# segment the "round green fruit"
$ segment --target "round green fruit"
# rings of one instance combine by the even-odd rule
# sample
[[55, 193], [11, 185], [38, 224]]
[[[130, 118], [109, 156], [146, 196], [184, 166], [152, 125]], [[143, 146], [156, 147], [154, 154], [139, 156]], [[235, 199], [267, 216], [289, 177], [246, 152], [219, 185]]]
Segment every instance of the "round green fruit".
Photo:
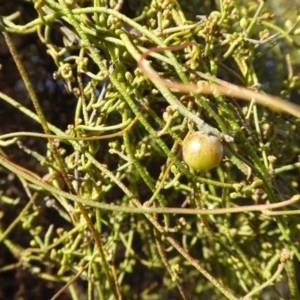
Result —
[[203, 132], [194, 132], [185, 139], [183, 143], [182, 150], [183, 158], [187, 165], [192, 168], [196, 170], [200, 170], [204, 171], [209, 170], [217, 166], [221, 161], [223, 157], [223, 147], [218, 137], [211, 136]]

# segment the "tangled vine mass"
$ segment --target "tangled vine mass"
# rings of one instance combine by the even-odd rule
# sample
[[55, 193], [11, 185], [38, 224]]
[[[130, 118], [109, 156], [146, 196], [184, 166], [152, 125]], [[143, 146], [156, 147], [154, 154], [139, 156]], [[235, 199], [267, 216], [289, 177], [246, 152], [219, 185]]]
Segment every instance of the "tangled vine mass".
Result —
[[295, 1], [290, 0], [288, 9], [285, 1], [233, 0], [207, 1], [145, 0], [141, 1], [93, 0], [22, 0], [4, 4], [0, 11], [1, 50], [0, 93], [0, 299], [40, 299], [203, 299], [299, 299], [299, 265], [300, 137], [299, 76], [300, 15]]

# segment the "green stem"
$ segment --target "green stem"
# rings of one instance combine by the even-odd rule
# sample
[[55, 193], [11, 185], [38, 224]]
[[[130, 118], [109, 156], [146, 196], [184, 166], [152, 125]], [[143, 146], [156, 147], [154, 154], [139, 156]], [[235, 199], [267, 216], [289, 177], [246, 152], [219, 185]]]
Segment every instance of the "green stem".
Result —
[[[163, 208], [146, 207], [140, 206], [140, 208], [132, 207], [127, 207], [93, 201], [68, 193], [57, 188], [44, 181], [36, 175], [35, 177], [27, 170], [16, 165], [0, 155], [0, 164], [14, 173], [44, 189], [49, 192], [80, 204], [105, 210], [110, 210], [118, 212], [148, 214], [159, 213], [163, 214], [167, 213], [172, 214], [190, 214], [194, 215], [198, 214], [207, 215], [213, 214], [212, 215], [232, 213], [240, 213], [252, 211], [262, 211], [279, 208], [296, 203], [300, 201], [300, 195], [297, 195], [286, 201], [277, 203], [264, 205], [254, 205], [237, 207], [213, 209], [194, 209], [161, 207]], [[125, 185], [102, 165], [91, 155], [85, 152], [85, 156], [102, 172], [110, 177], [112, 181], [116, 183], [123, 191], [127, 195], [131, 198], [132, 201], [138, 201]]]

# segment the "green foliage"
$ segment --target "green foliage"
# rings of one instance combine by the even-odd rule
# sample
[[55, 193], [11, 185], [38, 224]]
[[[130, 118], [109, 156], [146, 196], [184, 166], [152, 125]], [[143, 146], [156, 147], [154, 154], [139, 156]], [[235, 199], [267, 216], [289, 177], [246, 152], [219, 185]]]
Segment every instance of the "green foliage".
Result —
[[[0, 91], [1, 100], [41, 126], [44, 133], [9, 130], [0, 136], [2, 175], [0, 242], [14, 255], [14, 260], [0, 267], [0, 272], [25, 269], [42, 282], [63, 283], [55, 285], [55, 300], [63, 291], [68, 299], [201, 299], [299, 299], [296, 270], [299, 265], [299, 154], [299, 108], [291, 103], [299, 96], [298, 51], [299, 18], [295, 10], [289, 19], [274, 13], [277, 4], [260, 1], [222, 0], [212, 5], [210, 1], [177, 1], [173, 0], [133, 1], [44, 0], [21, 2], [11, 15], [3, 17], [0, 24], [3, 35], [35, 109], [29, 107]], [[37, 36], [41, 47], [55, 65], [54, 79], [62, 94], [65, 90], [71, 95], [76, 106], [73, 113], [68, 108], [58, 113], [67, 115], [69, 125], [64, 127], [50, 122], [45, 115], [42, 101], [36, 95], [38, 87], [30, 83], [30, 72], [26, 73], [20, 52], [11, 39], [12, 34]], [[196, 129], [217, 136], [225, 147], [225, 157], [216, 169], [204, 172], [193, 171], [182, 161], [181, 148], [184, 139]], [[36, 167], [28, 170], [10, 156], [10, 149], [18, 144], [21, 136], [39, 138], [38, 150], [31, 149], [24, 139], [21, 147]], [[35, 11], [20, 22], [24, 7], [28, 6]], [[22, 200], [10, 195], [11, 185], [18, 189]], [[10, 173], [14, 173], [20, 182], [9, 182]]]

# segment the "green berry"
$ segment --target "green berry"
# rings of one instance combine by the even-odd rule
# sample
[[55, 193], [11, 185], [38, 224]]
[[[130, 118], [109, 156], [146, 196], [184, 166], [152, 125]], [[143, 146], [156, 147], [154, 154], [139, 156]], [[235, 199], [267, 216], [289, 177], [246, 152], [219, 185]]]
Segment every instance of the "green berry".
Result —
[[187, 165], [192, 168], [196, 170], [203, 170], [201, 171], [209, 170], [217, 166], [221, 161], [223, 157], [223, 148], [222, 144], [218, 138], [214, 136], [211, 136], [203, 132], [195, 132], [190, 135], [184, 140], [182, 150], [183, 158]]

